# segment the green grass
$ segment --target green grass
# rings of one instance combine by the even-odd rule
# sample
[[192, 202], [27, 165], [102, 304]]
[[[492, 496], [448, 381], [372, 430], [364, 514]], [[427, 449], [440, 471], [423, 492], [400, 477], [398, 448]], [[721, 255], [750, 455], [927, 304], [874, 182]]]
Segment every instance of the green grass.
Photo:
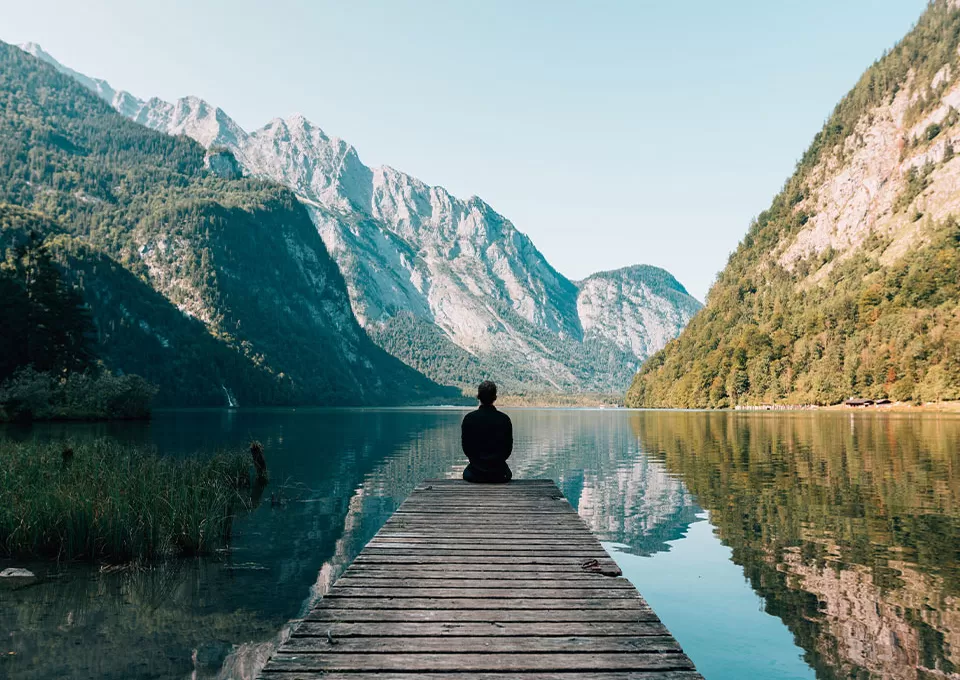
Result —
[[120, 561], [206, 554], [228, 544], [234, 514], [247, 506], [241, 489], [249, 485], [248, 457], [240, 454], [220, 454], [203, 460], [163, 458], [150, 451], [105, 440], [72, 445], [73, 456], [64, 456], [65, 444], [0, 441], [0, 555], [16, 557], [39, 556], [73, 559]]

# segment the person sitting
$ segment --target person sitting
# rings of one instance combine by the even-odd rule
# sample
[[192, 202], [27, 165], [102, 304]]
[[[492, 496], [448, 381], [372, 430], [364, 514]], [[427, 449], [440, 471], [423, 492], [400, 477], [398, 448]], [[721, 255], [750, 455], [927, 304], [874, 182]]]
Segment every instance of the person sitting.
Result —
[[463, 419], [461, 427], [461, 437], [462, 449], [469, 462], [463, 473], [463, 480], [474, 483], [506, 483], [512, 479], [512, 473], [506, 462], [512, 453], [513, 443], [512, 423], [508, 415], [497, 410], [493, 404], [497, 397], [497, 386], [491, 381], [484, 381], [479, 385], [477, 397], [480, 402], [479, 408], [467, 414]]

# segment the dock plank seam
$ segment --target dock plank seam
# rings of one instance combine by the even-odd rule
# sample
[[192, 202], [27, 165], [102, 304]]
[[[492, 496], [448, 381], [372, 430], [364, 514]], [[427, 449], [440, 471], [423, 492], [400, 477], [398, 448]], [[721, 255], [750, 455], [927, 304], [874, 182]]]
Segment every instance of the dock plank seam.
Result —
[[262, 680], [462, 680], [467, 677], [487, 680], [702, 680], [688, 656], [592, 533], [551, 480], [517, 480], [502, 486], [471, 485], [459, 480], [429, 480], [419, 485], [370, 541], [324, 597], [297, 626], [261, 671]]

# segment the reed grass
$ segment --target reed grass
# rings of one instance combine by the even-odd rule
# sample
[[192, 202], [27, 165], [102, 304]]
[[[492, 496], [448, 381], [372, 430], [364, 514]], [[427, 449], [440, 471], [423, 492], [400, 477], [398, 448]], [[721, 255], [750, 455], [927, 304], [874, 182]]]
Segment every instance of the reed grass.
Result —
[[0, 441], [0, 555], [119, 561], [206, 554], [229, 543], [234, 515], [248, 503], [240, 489], [249, 485], [248, 457], [238, 454], [219, 454], [202, 460], [159, 457], [155, 452], [102, 439], [79, 444]]

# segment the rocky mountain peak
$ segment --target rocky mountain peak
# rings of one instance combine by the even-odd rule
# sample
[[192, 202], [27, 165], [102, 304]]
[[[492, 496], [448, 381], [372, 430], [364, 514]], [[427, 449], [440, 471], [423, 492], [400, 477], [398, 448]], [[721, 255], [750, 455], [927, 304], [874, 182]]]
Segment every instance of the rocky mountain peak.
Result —
[[276, 119], [248, 134], [219, 109], [197, 98], [187, 97], [171, 104], [153, 98], [132, 113], [92, 79], [77, 79], [138, 122], [164, 132], [189, 135], [208, 148], [216, 146], [229, 150], [247, 175], [268, 178], [292, 189], [307, 206], [320, 234], [344, 276], [354, 314], [381, 345], [431, 378], [449, 384], [468, 384], [493, 374], [511, 390], [614, 391], [624, 389], [638, 362], [673, 337], [700, 306], [683, 291], [658, 289], [655, 276], [616, 277], [597, 275], [578, 286], [555, 270], [526, 235], [477, 195], [461, 200], [441, 186], [433, 186], [390, 166], [371, 168], [363, 164], [353, 146], [329, 135], [301, 114]]
[[172, 103], [156, 98], [149, 99], [130, 117], [137, 122], [152, 128], [162, 130], [170, 134], [184, 134], [196, 140], [206, 147], [215, 146], [234, 146], [240, 144], [247, 136], [240, 126], [218, 107], [213, 106], [199, 97], [187, 96]]
[[369, 207], [369, 195], [370, 171], [360, 161], [355, 149], [339, 138], [331, 137], [299, 113], [285, 119], [275, 118], [262, 128], [251, 133], [238, 149], [238, 156], [251, 173], [268, 177], [292, 188], [309, 201], [340, 210], [348, 210]]
[[662, 347], [674, 337], [677, 327], [681, 327], [702, 307], [670, 273], [663, 269], [646, 265], [637, 265], [616, 270], [597, 273], [578, 283], [577, 309], [586, 338], [604, 338], [637, 357], [648, 356]]

